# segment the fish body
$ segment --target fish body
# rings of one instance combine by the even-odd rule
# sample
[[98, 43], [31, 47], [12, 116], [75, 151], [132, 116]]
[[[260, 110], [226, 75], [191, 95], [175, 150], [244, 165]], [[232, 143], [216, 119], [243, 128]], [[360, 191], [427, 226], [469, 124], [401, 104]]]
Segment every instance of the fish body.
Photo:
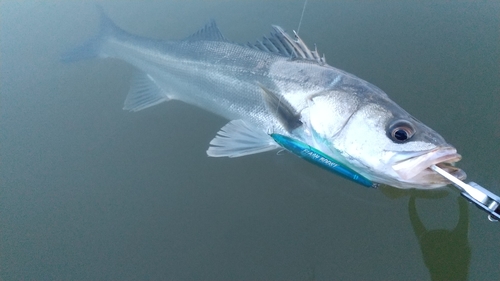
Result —
[[124, 110], [137, 111], [170, 100], [179, 100], [199, 107], [231, 120], [222, 128], [211, 142], [206, 154], [216, 157], [237, 157], [275, 149], [280, 147], [269, 134], [277, 134], [295, 139], [318, 150], [372, 181], [401, 188], [431, 188], [443, 186], [450, 183], [428, 168], [431, 164], [438, 164], [462, 179], [466, 175], [460, 170], [444, 163], [452, 163], [461, 159], [454, 148], [445, 142], [441, 136], [414, 118], [396, 104], [379, 88], [353, 75], [327, 64], [325, 58], [320, 56], [317, 50], [310, 50], [296, 34], [292, 37], [279, 27], [274, 26], [274, 33], [253, 44], [242, 45], [231, 42], [224, 37], [213, 21], [194, 34], [181, 41], [155, 40], [130, 34], [117, 27], [101, 10], [101, 22], [99, 34], [63, 55], [63, 61], [73, 61], [94, 57], [122, 59], [139, 69], [132, 81], [124, 106]]

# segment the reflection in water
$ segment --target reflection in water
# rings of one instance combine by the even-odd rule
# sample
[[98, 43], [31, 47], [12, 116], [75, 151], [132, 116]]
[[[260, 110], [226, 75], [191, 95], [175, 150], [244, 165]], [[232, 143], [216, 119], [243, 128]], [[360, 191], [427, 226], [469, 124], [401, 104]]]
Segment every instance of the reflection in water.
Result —
[[469, 222], [468, 203], [458, 196], [459, 214], [459, 220], [456, 227], [452, 230], [442, 229], [427, 230], [418, 215], [415, 203], [415, 196], [411, 195], [409, 202], [409, 213], [412, 226], [419, 243], [423, 256], [424, 262], [430, 273], [432, 280], [467, 280], [468, 272], [470, 263], [471, 253], [470, 247], [468, 243], [468, 226]]

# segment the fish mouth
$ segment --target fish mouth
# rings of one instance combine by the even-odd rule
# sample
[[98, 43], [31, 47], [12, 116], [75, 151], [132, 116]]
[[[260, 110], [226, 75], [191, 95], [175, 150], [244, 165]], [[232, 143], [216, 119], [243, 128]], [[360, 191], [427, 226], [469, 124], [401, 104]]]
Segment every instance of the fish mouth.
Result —
[[439, 147], [432, 150], [416, 156], [398, 162], [392, 166], [394, 170], [405, 182], [417, 184], [421, 186], [432, 187], [437, 187], [444, 186], [451, 183], [450, 181], [430, 169], [430, 166], [436, 165], [462, 181], [467, 177], [464, 171], [454, 166], [455, 163], [461, 160], [461, 155], [457, 153], [456, 149], [452, 147]]

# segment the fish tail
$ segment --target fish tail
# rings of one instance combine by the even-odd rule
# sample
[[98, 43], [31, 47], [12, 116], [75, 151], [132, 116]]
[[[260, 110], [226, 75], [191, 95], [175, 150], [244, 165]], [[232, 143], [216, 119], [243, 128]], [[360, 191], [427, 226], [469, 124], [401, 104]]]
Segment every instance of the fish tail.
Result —
[[103, 58], [110, 56], [104, 52], [103, 46], [109, 39], [128, 35], [128, 33], [123, 30], [116, 25], [105, 13], [103, 9], [100, 5], [96, 5], [100, 15], [100, 19], [99, 30], [97, 34], [90, 38], [82, 44], [77, 46], [62, 54], [61, 61], [66, 62], [71, 62], [98, 57]]

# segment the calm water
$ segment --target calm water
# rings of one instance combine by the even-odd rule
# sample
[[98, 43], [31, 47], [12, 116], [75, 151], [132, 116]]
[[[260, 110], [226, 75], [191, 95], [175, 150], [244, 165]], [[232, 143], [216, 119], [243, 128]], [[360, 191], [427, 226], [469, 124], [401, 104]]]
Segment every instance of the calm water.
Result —
[[[323, 171], [291, 155], [272, 152], [236, 159], [212, 159], [204, 154], [210, 140], [227, 121], [179, 102], [165, 103], [137, 113], [121, 111], [134, 68], [118, 60], [94, 60], [64, 65], [57, 60], [60, 53], [97, 32], [98, 12], [88, 1], [55, 2], [1, 1], [1, 21], [1, 103], [0, 277], [6, 280], [290, 280], [420, 280], [446, 278], [480, 280], [500, 280], [499, 224], [490, 223], [482, 212], [467, 204], [451, 188], [438, 192], [401, 192], [391, 189], [369, 190]], [[361, 4], [309, 1], [300, 33], [308, 44], [316, 43], [330, 64], [367, 80], [385, 90], [397, 103], [440, 133], [463, 154], [460, 166], [468, 172], [469, 178], [500, 194], [500, 69], [500, 2], [421, 4], [385, 3]], [[299, 1], [106, 1], [102, 5], [112, 19], [125, 30], [150, 37], [176, 39], [188, 36], [213, 17], [225, 35], [236, 42], [252, 41], [271, 30], [270, 24], [278, 24], [289, 30], [297, 28], [303, 2]]]

